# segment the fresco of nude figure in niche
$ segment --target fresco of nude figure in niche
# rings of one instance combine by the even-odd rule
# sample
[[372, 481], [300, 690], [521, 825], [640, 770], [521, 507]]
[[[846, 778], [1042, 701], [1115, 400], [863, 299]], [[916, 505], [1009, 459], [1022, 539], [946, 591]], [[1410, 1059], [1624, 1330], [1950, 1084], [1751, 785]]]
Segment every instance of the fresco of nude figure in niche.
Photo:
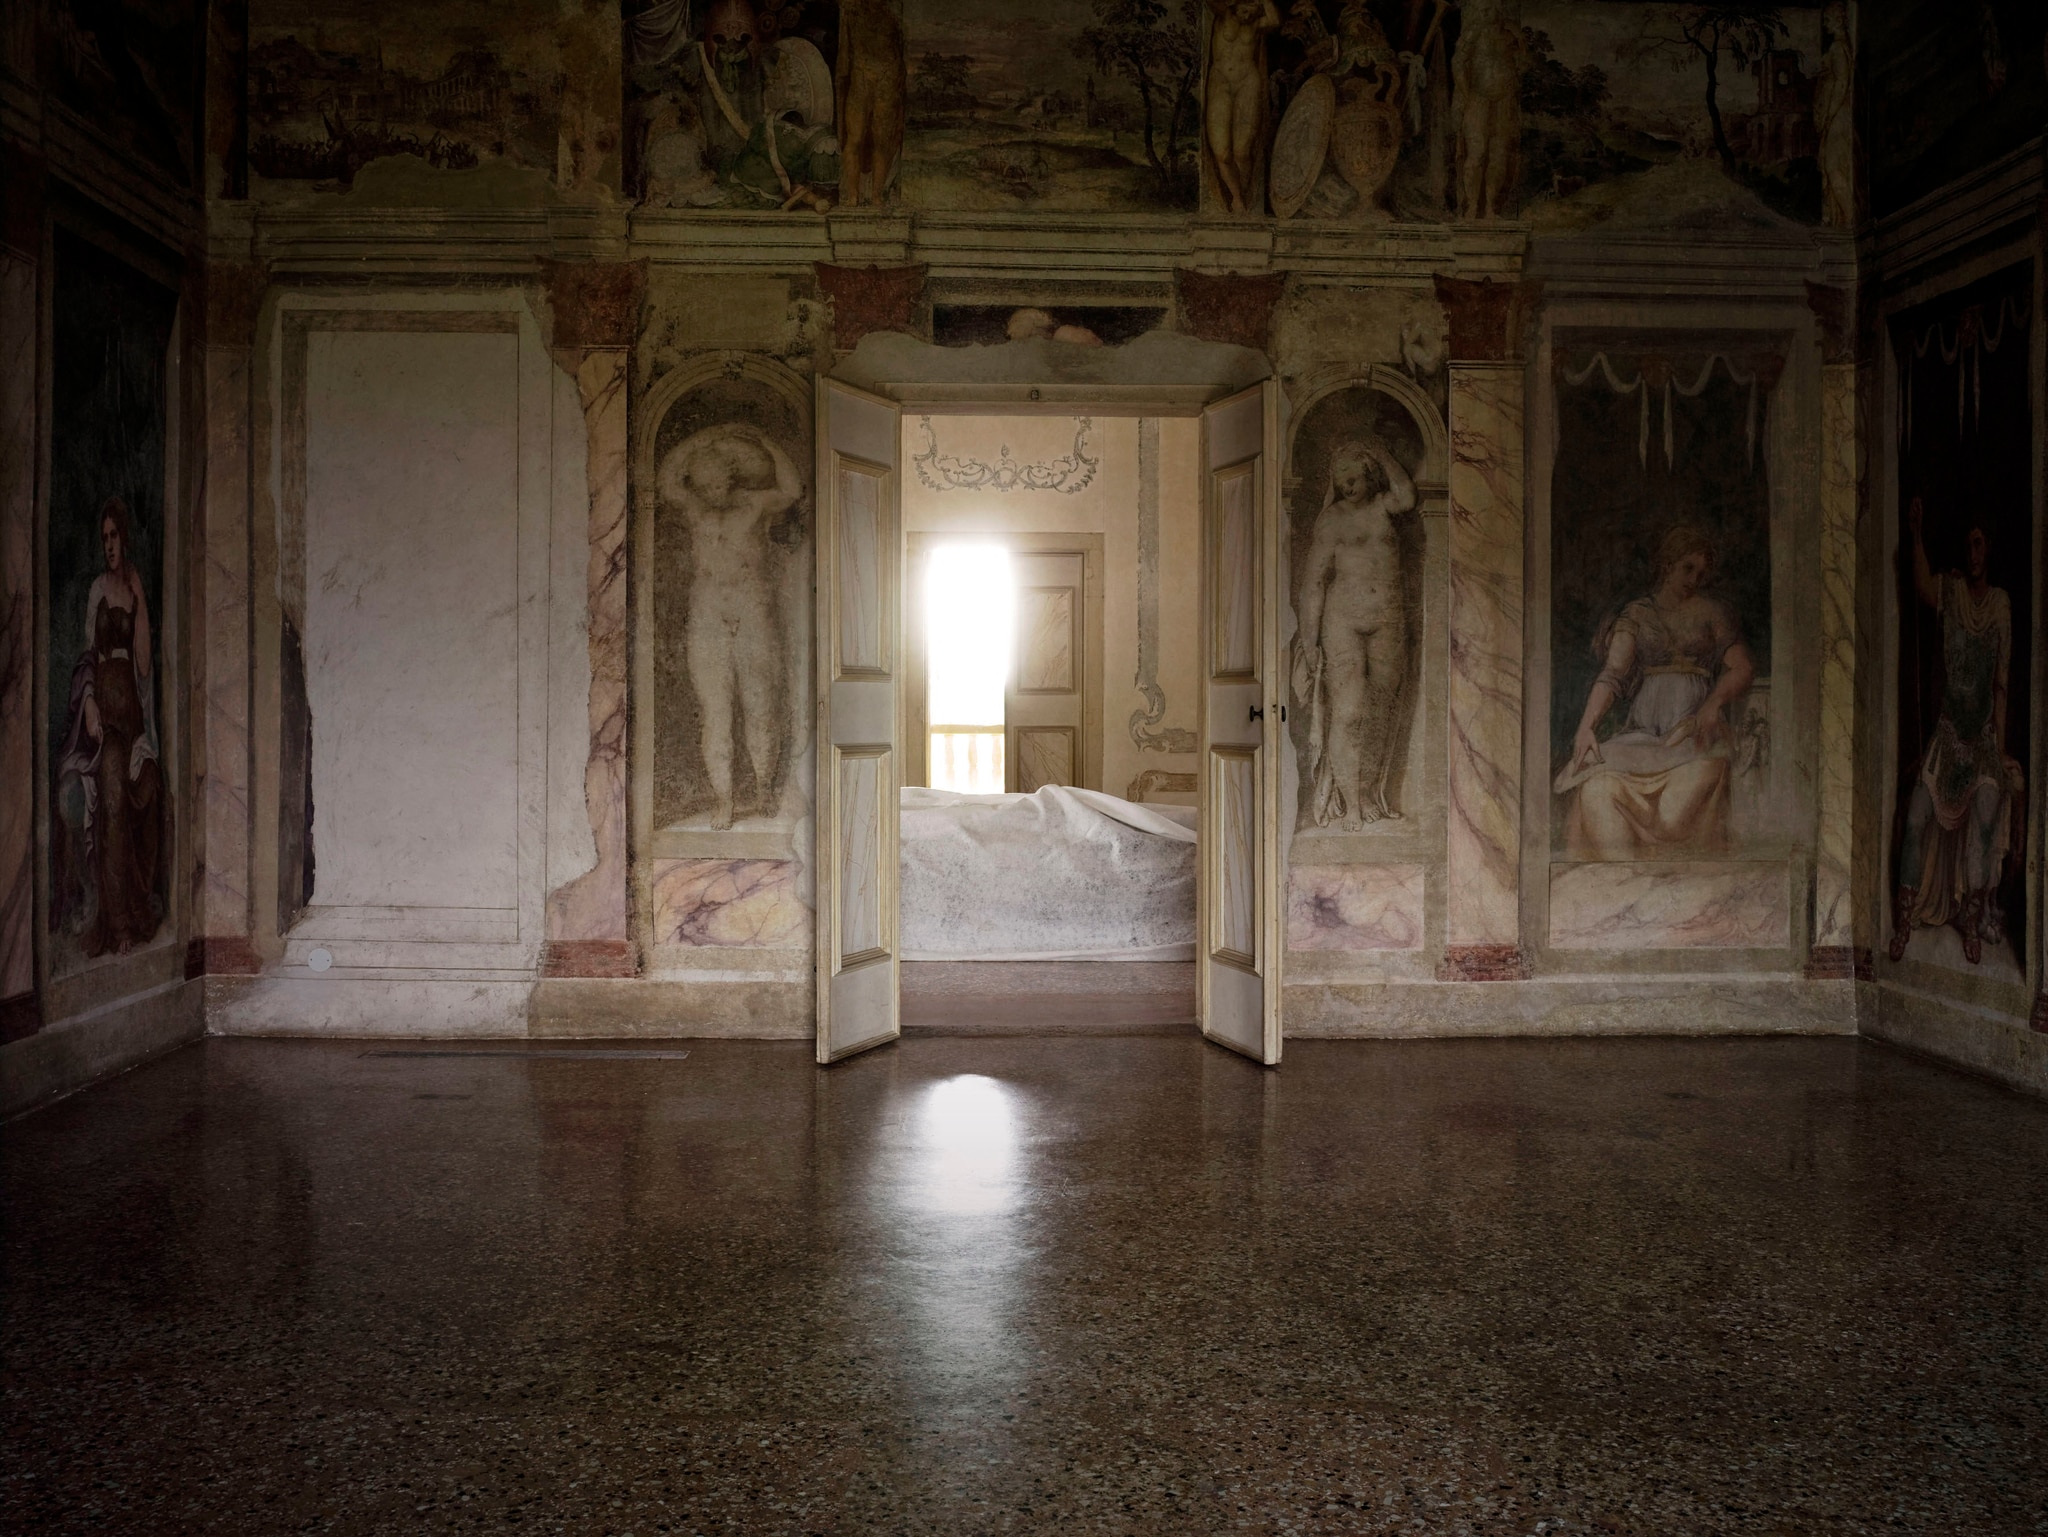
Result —
[[1380, 391], [1356, 385], [1336, 391], [1308, 409], [1295, 439], [1290, 471], [1293, 590], [1298, 627], [1290, 659], [1291, 720], [1300, 774], [1297, 828], [1352, 832], [1402, 819], [1405, 772], [1419, 689], [1418, 631], [1424, 546], [1413, 475], [1423, 456], [1420, 434], [1404, 407]]
[[657, 434], [654, 548], [654, 815], [656, 828], [793, 828], [808, 812], [801, 760], [805, 742], [811, 492], [804, 469], [810, 454], [798, 408], [770, 388], [744, 379], [711, 383], [684, 395], [666, 415]]

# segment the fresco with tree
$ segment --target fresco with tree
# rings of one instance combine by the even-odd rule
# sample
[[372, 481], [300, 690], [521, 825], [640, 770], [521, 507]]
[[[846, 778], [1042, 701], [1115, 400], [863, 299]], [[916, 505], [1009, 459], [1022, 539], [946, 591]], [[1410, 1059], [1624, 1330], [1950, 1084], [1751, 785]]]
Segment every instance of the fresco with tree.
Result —
[[910, 54], [909, 111], [901, 183], [902, 200], [915, 207], [1002, 211], [1033, 210], [1175, 211], [1194, 208], [1199, 180], [1203, 7], [1198, 0], [992, 0], [969, 7], [945, 0], [906, 0], [905, 26]]

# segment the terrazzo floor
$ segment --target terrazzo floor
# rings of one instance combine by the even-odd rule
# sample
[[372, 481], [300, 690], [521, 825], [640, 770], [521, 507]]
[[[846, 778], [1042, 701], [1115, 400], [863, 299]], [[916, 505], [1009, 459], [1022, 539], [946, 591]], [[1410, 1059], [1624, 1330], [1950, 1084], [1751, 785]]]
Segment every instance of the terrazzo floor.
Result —
[[1875, 1046], [1847, 1040], [1295, 1043], [1272, 1074], [1185, 1037], [914, 1040], [820, 1072], [801, 1045], [693, 1042], [634, 1057], [211, 1040], [0, 1129], [5, 1358], [0, 1525], [7, 1532], [1132, 1533], [2048, 1533], [2048, 1106]]

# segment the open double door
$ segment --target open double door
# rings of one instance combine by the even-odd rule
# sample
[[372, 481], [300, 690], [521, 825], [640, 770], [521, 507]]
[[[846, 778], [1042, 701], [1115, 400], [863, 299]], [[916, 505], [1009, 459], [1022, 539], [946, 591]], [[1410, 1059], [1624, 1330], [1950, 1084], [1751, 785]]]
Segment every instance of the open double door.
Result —
[[[900, 697], [905, 563], [900, 494], [901, 422], [897, 404], [821, 378], [817, 405], [816, 844], [818, 1061], [837, 1060], [899, 1036], [898, 812], [905, 723]], [[1280, 825], [1284, 682], [1280, 631], [1287, 557], [1278, 495], [1278, 387], [1270, 381], [1203, 409], [1202, 605], [1197, 947], [1197, 989], [1200, 1026], [1209, 1039], [1268, 1065], [1280, 1057], [1282, 829]]]

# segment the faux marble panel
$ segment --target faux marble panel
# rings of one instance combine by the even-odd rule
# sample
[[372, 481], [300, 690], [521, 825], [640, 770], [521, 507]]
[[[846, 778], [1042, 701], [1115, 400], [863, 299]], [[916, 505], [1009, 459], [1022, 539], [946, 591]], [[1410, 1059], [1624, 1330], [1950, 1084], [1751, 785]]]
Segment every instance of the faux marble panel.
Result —
[[1550, 944], [1561, 949], [1772, 948], [1790, 944], [1789, 880], [1783, 863], [1661, 864], [1610, 862], [1552, 867], [1550, 887]]
[[1249, 677], [1255, 672], [1257, 636], [1256, 464], [1245, 464], [1214, 474], [1212, 490], [1217, 517], [1216, 543], [1213, 675], [1226, 678]]
[[550, 895], [549, 935], [558, 940], [625, 939], [627, 934], [626, 730], [627, 726], [627, 598], [626, 565], [628, 440], [625, 350], [604, 349], [587, 352], [578, 367], [577, 383], [585, 422], [589, 503], [587, 589], [590, 684], [587, 712], [588, 753], [584, 771], [584, 801], [597, 856], [594, 868]]
[[1251, 753], [1218, 751], [1212, 755], [1211, 777], [1218, 845], [1211, 857], [1215, 860], [1212, 888], [1215, 903], [1214, 950], [1251, 962], [1256, 958], [1257, 835], [1256, 762]]
[[1017, 735], [1017, 790], [1029, 794], [1046, 785], [1072, 785], [1075, 781], [1075, 734], [1071, 728], [1063, 727], [1018, 728]]
[[1067, 692], [1075, 689], [1075, 591], [1069, 587], [1031, 587], [1019, 593], [1019, 640], [1018, 688], [1032, 692]]
[[880, 841], [882, 811], [881, 794], [883, 760], [879, 755], [844, 756], [839, 760], [838, 811], [840, 834], [840, 946], [842, 962], [881, 949], [883, 942]]
[[840, 668], [844, 671], [880, 671], [884, 666], [881, 606], [881, 480], [873, 473], [842, 462], [839, 467], [839, 537], [838, 568], [840, 623]]
[[1446, 939], [1450, 946], [1517, 944], [1519, 937], [1518, 869], [1519, 865], [1523, 678], [1524, 444], [1524, 388], [1520, 365], [1453, 365], [1450, 384], [1449, 653], [1449, 715]]
[[33, 738], [32, 697], [34, 634], [33, 560], [36, 372], [36, 267], [27, 263], [0, 255], [0, 1000], [26, 993], [33, 989]]
[[1852, 864], [1854, 800], [1854, 715], [1857, 630], [1855, 608], [1858, 432], [1857, 371], [1853, 364], [1829, 364], [1822, 369], [1820, 499], [1821, 521], [1821, 716], [1819, 738], [1818, 824], [1814, 945], [1853, 946], [1850, 876]]
[[1287, 944], [1291, 951], [1412, 951], [1423, 946], [1425, 870], [1417, 865], [1296, 866], [1289, 870], [1287, 901]]
[[801, 866], [795, 861], [687, 859], [655, 861], [652, 872], [653, 931], [656, 944], [704, 947], [802, 948], [808, 943], [813, 913], [800, 894]]

